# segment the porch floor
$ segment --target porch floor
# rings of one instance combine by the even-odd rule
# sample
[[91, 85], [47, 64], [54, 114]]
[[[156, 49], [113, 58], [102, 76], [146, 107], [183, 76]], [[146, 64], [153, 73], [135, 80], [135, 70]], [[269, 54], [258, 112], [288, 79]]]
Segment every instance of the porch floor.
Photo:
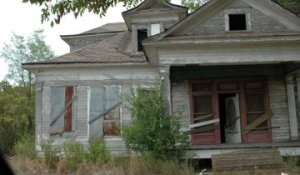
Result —
[[224, 144], [204, 145], [194, 145], [190, 146], [189, 150], [187, 150], [187, 157], [196, 159], [211, 158], [211, 155], [218, 154], [227, 153], [235, 151], [240, 151], [252, 149], [271, 149], [269, 148], [277, 149], [279, 150], [281, 155], [284, 156], [299, 156], [300, 154], [300, 141], [294, 141], [292, 142], [287, 142], [267, 143], [250, 143], [244, 144], [246, 143], [234, 144]]
[[206, 145], [192, 145], [190, 148], [190, 150], [199, 150], [216, 149], [228, 149], [245, 148], [271, 148], [288, 147], [300, 147], [300, 141], [294, 141], [292, 142], [286, 142], [268, 143], [249, 143], [227, 144], [226, 143], [222, 144]]

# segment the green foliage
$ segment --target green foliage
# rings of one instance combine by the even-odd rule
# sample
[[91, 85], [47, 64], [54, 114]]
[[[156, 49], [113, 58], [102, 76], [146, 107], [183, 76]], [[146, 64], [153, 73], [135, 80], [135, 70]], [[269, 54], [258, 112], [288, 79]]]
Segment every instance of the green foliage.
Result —
[[32, 160], [36, 157], [36, 153], [35, 146], [34, 137], [31, 135], [27, 134], [27, 135], [22, 136], [22, 138], [18, 140], [15, 146], [15, 151], [17, 155], [22, 157], [31, 159]]
[[184, 155], [184, 151], [189, 144], [188, 139], [188, 135], [180, 131], [181, 125], [180, 127], [179, 116], [175, 113], [170, 115], [167, 111], [166, 103], [163, 96], [163, 90], [162, 86], [160, 82], [155, 82], [151, 87], [146, 89], [139, 86], [136, 90], [131, 89], [131, 94], [128, 98], [130, 106], [129, 110], [130, 110], [132, 117], [132, 123], [129, 125], [124, 127], [123, 134], [127, 148], [131, 149], [140, 153], [143, 155], [150, 155], [155, 158], [164, 160], [169, 159], [179, 159]]
[[52, 169], [56, 168], [56, 166], [59, 160], [59, 155], [61, 151], [61, 148], [57, 146], [57, 147], [52, 146], [53, 141], [49, 140], [48, 141], [42, 144], [41, 147], [42, 150], [44, 154], [45, 160], [47, 165]]
[[300, 2], [300, 0], [272, 0], [280, 4], [284, 4], [282, 5], [287, 4], [299, 4]]
[[31, 36], [27, 38], [14, 34], [10, 44], [6, 44], [1, 52], [1, 55], [9, 65], [9, 71], [7, 78], [13, 82], [14, 82], [14, 86], [7, 81], [0, 82], [0, 149], [6, 154], [13, 154], [14, 146], [19, 139], [28, 134], [34, 135], [34, 90], [33, 88], [34, 78], [31, 73], [21, 68], [21, 64], [25, 62], [30, 62], [47, 60], [53, 57], [53, 53], [44, 41], [44, 37], [41, 30], [34, 32]]
[[54, 53], [45, 42], [42, 30], [34, 31], [32, 35], [28, 37], [24, 37], [16, 34], [13, 34], [12, 38], [10, 43], [5, 43], [3, 49], [1, 53], [1, 57], [3, 57], [8, 64], [9, 70], [7, 77], [8, 79], [13, 81], [19, 85], [21, 85], [25, 87], [29, 87], [33, 82], [33, 77], [31, 73], [21, 67], [22, 63], [30, 62], [43, 61], [48, 60], [54, 57]]
[[71, 140], [69, 141], [65, 142], [63, 146], [64, 154], [64, 156], [67, 162], [68, 167], [71, 169], [75, 170], [79, 164], [83, 162], [85, 157], [84, 146], [78, 143], [73, 140]]
[[196, 10], [201, 6], [210, 1], [211, 0], [181, 0], [181, 4], [186, 7], [190, 9], [190, 11], [194, 11]]
[[14, 154], [13, 150], [15, 143], [25, 135], [30, 134], [34, 135], [34, 100], [29, 103], [26, 95], [27, 89], [21, 86], [14, 86], [10, 85], [8, 81], [2, 81], [0, 84], [0, 150], [7, 154]]
[[111, 158], [111, 156], [110, 152], [107, 148], [104, 142], [97, 140], [94, 140], [90, 141], [88, 149], [86, 153], [86, 160], [95, 164], [96, 162], [100, 162], [104, 163], [108, 162]]
[[67, 14], [72, 14], [76, 18], [86, 12], [91, 12], [100, 16], [100, 17], [105, 16], [106, 13], [109, 8], [112, 7], [116, 6], [117, 3], [122, 3], [124, 7], [125, 6], [130, 6], [138, 4], [142, 0], [95, 0], [91, 1], [83, 0], [67, 0], [59, 1], [39, 0], [23, 0], [24, 3], [30, 3], [35, 5], [39, 5], [41, 8], [41, 18], [42, 22], [49, 21], [51, 21], [51, 27], [55, 24], [59, 24], [61, 20], [61, 18]]

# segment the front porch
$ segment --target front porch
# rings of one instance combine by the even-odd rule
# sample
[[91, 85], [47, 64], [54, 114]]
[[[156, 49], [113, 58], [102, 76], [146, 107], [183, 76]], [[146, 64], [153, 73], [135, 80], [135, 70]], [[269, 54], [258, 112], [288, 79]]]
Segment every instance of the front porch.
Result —
[[[265, 148], [275, 148], [279, 150], [282, 155], [300, 155], [300, 144], [298, 132], [299, 128], [299, 115], [297, 115], [300, 93], [297, 89], [300, 88], [300, 83], [297, 72], [299, 64], [295, 63], [291, 64], [240, 65], [204, 66], [195, 65], [193, 66], [171, 66], [163, 71], [164, 79], [166, 90], [170, 95], [166, 95], [171, 111], [182, 111], [182, 121], [183, 130], [188, 130], [191, 134], [191, 139], [193, 144], [187, 152], [188, 157], [195, 158], [211, 158], [211, 155], [227, 152], [250, 149]], [[226, 117], [230, 111], [227, 111], [226, 104], [227, 99], [233, 99], [237, 104], [233, 105], [236, 109], [233, 117]], [[233, 129], [236, 134], [228, 134], [227, 126], [233, 122], [237, 122], [234, 127], [229, 127], [229, 129]]]

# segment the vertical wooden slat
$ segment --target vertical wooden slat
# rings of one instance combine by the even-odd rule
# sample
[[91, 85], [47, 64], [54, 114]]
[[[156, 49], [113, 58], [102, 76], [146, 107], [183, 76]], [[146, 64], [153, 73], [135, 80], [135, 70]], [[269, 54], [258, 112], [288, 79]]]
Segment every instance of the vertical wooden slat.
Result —
[[[90, 120], [94, 119], [96, 117], [100, 114], [104, 112], [105, 108], [105, 88], [102, 86], [95, 87], [97, 86], [93, 87], [91, 87], [90, 96]], [[91, 139], [102, 139], [103, 137], [103, 117], [102, 117], [90, 124], [89, 137]]]
[[73, 86], [67, 86], [65, 89], [65, 107], [67, 107], [66, 110], [65, 109], [64, 120], [64, 130], [65, 132], [69, 132], [72, 131], [72, 106], [74, 105], [69, 105], [68, 108], [66, 105], [70, 103], [72, 100], [74, 91]]
[[[50, 123], [61, 114], [65, 107], [65, 91], [64, 87], [51, 87], [50, 94], [50, 103], [51, 107], [50, 112]], [[50, 132], [62, 132], [64, 128], [64, 119], [62, 114], [50, 129]]]
[[[106, 114], [105, 120], [106, 118], [109, 120], [104, 121], [104, 134], [107, 135], [118, 135], [119, 133], [119, 119], [120, 115], [119, 111], [119, 107], [118, 107], [112, 111], [107, 115]], [[106, 102], [105, 106], [105, 110], [107, 110], [113, 106], [120, 102], [119, 87], [117, 86], [106, 86], [105, 91], [105, 102]]]

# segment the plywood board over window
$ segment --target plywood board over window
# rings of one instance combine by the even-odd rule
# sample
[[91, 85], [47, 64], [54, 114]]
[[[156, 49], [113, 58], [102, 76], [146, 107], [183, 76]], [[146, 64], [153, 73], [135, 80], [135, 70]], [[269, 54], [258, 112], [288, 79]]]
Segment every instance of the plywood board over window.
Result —
[[120, 104], [121, 106], [120, 86], [93, 86], [90, 90], [90, 98], [89, 105], [90, 103], [89, 120], [89, 139], [101, 139], [106, 136], [116, 136], [120, 135]]
[[50, 135], [53, 136], [57, 135], [62, 136], [67, 136], [69, 132], [70, 133], [74, 132], [75, 130], [75, 123], [76, 119], [75, 115], [76, 107], [76, 102], [77, 96], [74, 94], [76, 94], [75, 89], [73, 86], [67, 86], [65, 87], [51, 87], [50, 96], [50, 106], [51, 104], [50, 113]]

